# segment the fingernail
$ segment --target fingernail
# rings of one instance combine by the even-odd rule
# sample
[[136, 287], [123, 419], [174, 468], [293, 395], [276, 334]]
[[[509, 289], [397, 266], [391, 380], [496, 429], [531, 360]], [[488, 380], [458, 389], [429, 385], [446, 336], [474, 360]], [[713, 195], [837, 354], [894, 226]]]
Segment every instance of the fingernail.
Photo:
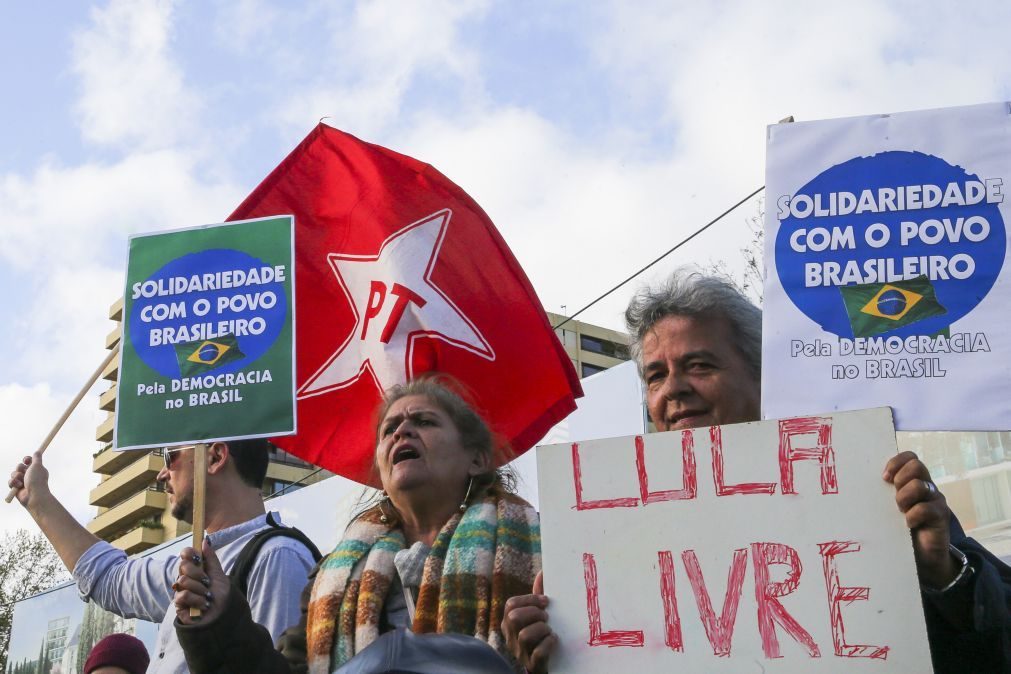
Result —
[[215, 598], [214, 597], [212, 592], [209, 591], [205, 593], [205, 596], [209, 603], [211, 601]]
[[192, 557], [192, 561], [196, 564], [200, 564], [201, 562], [201, 556], [197, 553], [193, 553]]
[[205, 576], [201, 579], [201, 583], [208, 587], [209, 587], [210, 583], [210, 578]]
[[207, 602], [205, 602], [203, 609], [205, 611], [209, 610], [211, 606], [209, 601]]

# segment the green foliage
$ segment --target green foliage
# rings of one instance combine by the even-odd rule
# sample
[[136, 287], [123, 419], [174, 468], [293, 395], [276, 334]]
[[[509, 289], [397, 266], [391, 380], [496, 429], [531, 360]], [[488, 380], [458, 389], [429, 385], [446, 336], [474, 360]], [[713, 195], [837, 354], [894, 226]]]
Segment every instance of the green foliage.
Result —
[[14, 606], [16, 602], [46, 590], [66, 580], [68, 576], [62, 563], [49, 543], [41, 533], [21, 529], [7, 534], [0, 542], [0, 672], [8, 671], [12, 674], [27, 674], [38, 669], [40, 664], [45, 668], [49, 653], [40, 653], [39, 662], [16, 664], [9, 668], [7, 662]]

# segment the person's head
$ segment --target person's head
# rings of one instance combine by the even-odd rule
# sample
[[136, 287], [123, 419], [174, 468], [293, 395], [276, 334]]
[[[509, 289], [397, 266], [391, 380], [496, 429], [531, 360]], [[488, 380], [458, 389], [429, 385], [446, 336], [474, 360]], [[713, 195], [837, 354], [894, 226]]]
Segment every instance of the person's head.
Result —
[[660, 287], [639, 289], [624, 314], [632, 341], [632, 351], [647, 389], [647, 405], [652, 420], [660, 431], [758, 420], [760, 413], [761, 347], [761, 311], [726, 280], [680, 268]]
[[143, 642], [133, 636], [126, 634], [112, 634], [100, 640], [91, 650], [85, 662], [82, 672], [86, 674], [142, 674], [146, 671], [149, 664], [149, 656]]
[[387, 390], [377, 412], [377, 445], [375, 462], [381, 484], [396, 506], [401, 507], [407, 502], [422, 499], [447, 500], [459, 504], [469, 489], [469, 502], [485, 494], [511, 491], [511, 485], [494, 467], [494, 436], [481, 416], [459, 395], [451, 389], [449, 381], [426, 376]]
[[[213, 493], [219, 485], [229, 490], [245, 488], [259, 492], [265, 478], [269, 460], [270, 443], [263, 438], [210, 443], [207, 454], [208, 494]], [[170, 499], [170, 512], [174, 518], [187, 522], [192, 522], [193, 494], [193, 444], [163, 448], [164, 464], [156, 479], [164, 484]]]

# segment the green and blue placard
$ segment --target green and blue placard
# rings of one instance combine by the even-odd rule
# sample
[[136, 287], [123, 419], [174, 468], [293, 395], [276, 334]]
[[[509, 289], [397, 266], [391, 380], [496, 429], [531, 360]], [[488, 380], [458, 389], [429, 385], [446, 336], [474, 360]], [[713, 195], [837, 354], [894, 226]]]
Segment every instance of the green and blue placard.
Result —
[[125, 295], [114, 443], [115, 449], [134, 449], [220, 440], [289, 435], [296, 432], [294, 385], [294, 318], [293, 217], [281, 216], [137, 235], [130, 238]]

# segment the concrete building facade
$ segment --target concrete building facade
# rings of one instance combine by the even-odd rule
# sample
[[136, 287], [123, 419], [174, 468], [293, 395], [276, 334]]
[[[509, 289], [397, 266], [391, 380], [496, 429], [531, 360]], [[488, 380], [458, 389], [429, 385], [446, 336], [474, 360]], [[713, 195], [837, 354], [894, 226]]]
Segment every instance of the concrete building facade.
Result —
[[548, 312], [547, 316], [552, 326], [559, 325], [555, 332], [573, 363], [580, 378], [592, 375], [629, 360], [628, 336], [624, 333], [576, 320], [567, 321], [565, 316]]

